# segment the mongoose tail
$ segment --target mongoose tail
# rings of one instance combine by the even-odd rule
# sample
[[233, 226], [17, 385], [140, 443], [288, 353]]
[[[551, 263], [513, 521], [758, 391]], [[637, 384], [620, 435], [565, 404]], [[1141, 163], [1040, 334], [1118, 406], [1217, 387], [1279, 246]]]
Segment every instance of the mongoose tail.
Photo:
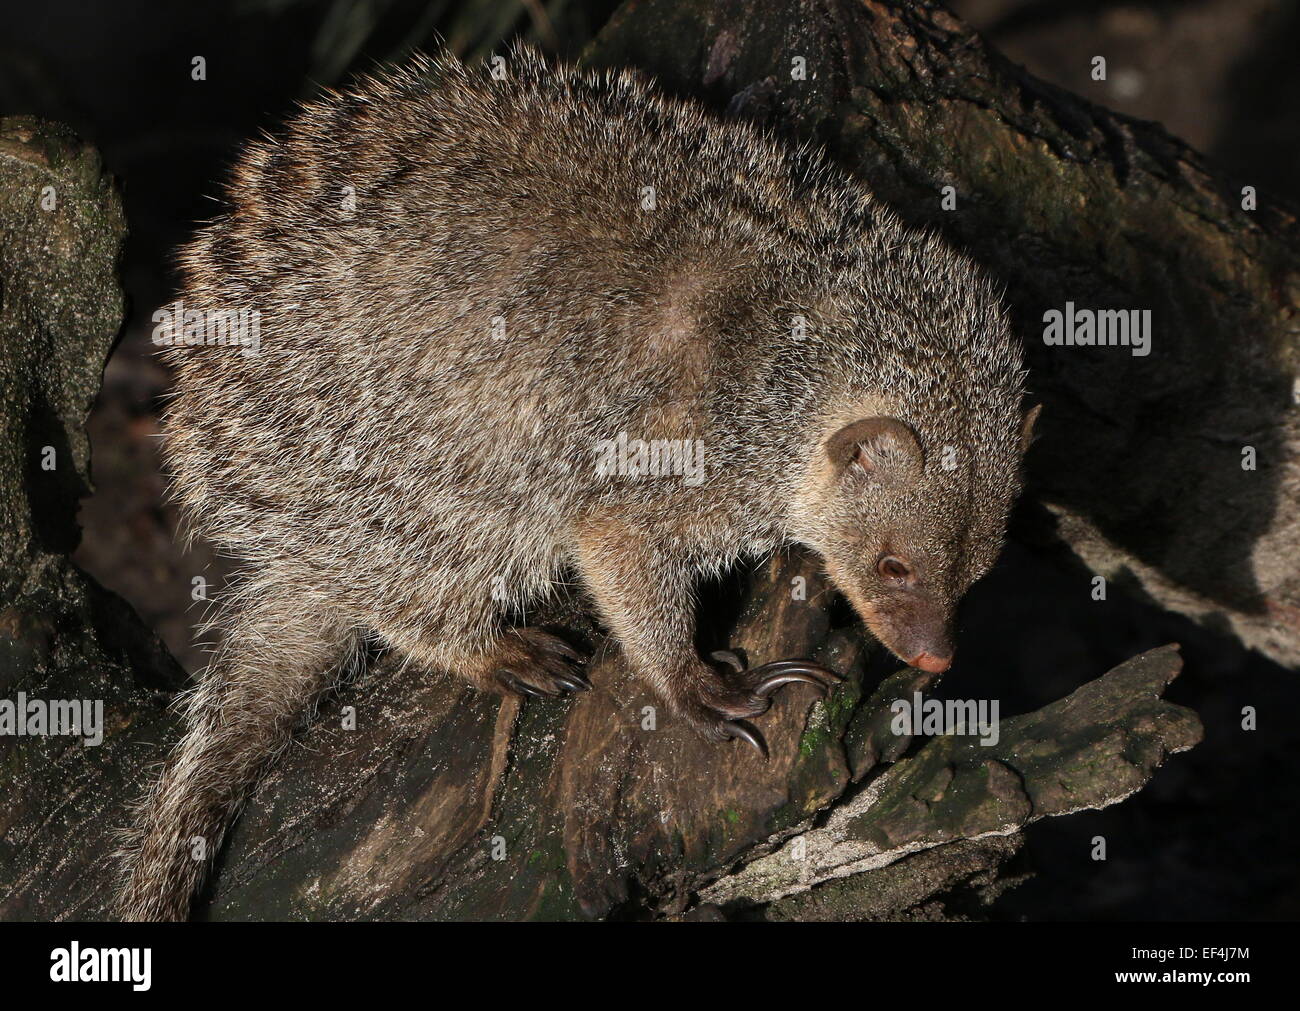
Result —
[[187, 730], [149, 792], [138, 805], [136, 822], [122, 850], [125, 878], [119, 897], [119, 911], [127, 921], [186, 920], [191, 901], [250, 787], [266, 765], [288, 741], [292, 730], [324, 687], [360, 656], [360, 640], [356, 633], [303, 606], [302, 601], [262, 597], [241, 611], [221, 651], [186, 701]]

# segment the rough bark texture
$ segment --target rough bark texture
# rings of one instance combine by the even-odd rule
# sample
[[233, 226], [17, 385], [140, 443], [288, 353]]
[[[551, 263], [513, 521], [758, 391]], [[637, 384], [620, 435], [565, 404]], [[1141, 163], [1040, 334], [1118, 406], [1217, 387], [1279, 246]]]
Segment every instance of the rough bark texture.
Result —
[[77, 499], [89, 489], [87, 441], [83, 427], [124, 312], [124, 299], [115, 268], [126, 228], [118, 195], [96, 152], [61, 127], [24, 118], [0, 119], [0, 699], [102, 699], [106, 729], [103, 745], [88, 748], [74, 736], [0, 737], [0, 918], [95, 915], [104, 909], [110, 879], [103, 864], [124, 804], [144, 777], [142, 760], [175, 734], [162, 703], [184, 674], [126, 603], [96, 585], [67, 560], [79, 537], [76, 521]]
[[[602, 658], [591, 673], [596, 690], [573, 703], [491, 703], [437, 677], [423, 679], [415, 690], [383, 676], [325, 707], [321, 724], [277, 766], [241, 819], [202, 915], [214, 918], [558, 918], [681, 914], [700, 897], [729, 917], [764, 915], [764, 905], [835, 878], [871, 871], [856, 885], [855, 916], [899, 916], [972, 877], [987, 876], [1017, 848], [965, 849], [875, 878], [875, 870], [935, 846], [1013, 833], [1036, 818], [1114, 804], [1141, 787], [1167, 755], [1195, 745], [1202, 731], [1195, 715], [1158, 697], [1182, 664], [1171, 646], [1145, 654], [1038, 714], [1004, 721], [1001, 743], [988, 749], [968, 738], [935, 737], [883, 774], [884, 763], [916, 743], [890, 730], [891, 702], [925, 686], [930, 676], [903, 670], [862, 700], [859, 636], [853, 631], [828, 631], [821, 607], [778, 603], [787, 594], [758, 594], [746, 605], [735, 641], [759, 655], [815, 654], [855, 676], [826, 702], [809, 705], [811, 692], [792, 691], [760, 722], [773, 750], [769, 764], [742, 748], [713, 748], [680, 731], [645, 731], [636, 720], [650, 704], [615, 653]], [[774, 564], [772, 586], [814, 568], [808, 559]], [[339, 704], [357, 705], [358, 731], [340, 730]], [[729, 875], [738, 864], [784, 840], [785, 848]]]
[[[1139, 585], [1161, 605], [1227, 630], [1281, 663], [1300, 664], [1300, 434], [1296, 377], [1300, 370], [1300, 238], [1294, 212], [1261, 191], [1257, 211], [1243, 211], [1241, 187], [1252, 182], [1214, 177], [1199, 155], [1155, 124], [1130, 120], [1037, 80], [996, 53], [940, 5], [844, 0], [797, 0], [757, 7], [742, 0], [634, 0], [621, 7], [587, 56], [597, 66], [642, 66], [671, 90], [762, 121], [791, 136], [823, 142], [838, 161], [865, 179], [906, 221], [935, 228], [966, 249], [1005, 285], [1029, 355], [1032, 391], [1046, 403], [1030, 465], [1033, 492], [1057, 513], [1059, 535], [1099, 574]], [[1071, 301], [1080, 308], [1150, 309], [1154, 348], [1148, 357], [1133, 357], [1126, 348], [1045, 347], [1043, 313]], [[956, 210], [940, 208], [944, 186], [955, 188]], [[791, 80], [793, 58], [805, 60], [807, 80]], [[1256, 450], [1257, 470], [1242, 469], [1244, 448]]]
[[[891, 703], [929, 686], [933, 677], [910, 669], [864, 684], [869, 647], [859, 625], [839, 623], [815, 561], [796, 551], [712, 594], [707, 637], [764, 659], [810, 655], [850, 676], [825, 703], [804, 686], [788, 688], [759, 722], [773, 752], [768, 764], [739, 746], [716, 747], [646, 723], [652, 704], [576, 599], [544, 616], [592, 645], [594, 691], [566, 703], [477, 697], [446, 676], [412, 671], [397, 679], [387, 658], [332, 695], [253, 795], [196, 910], [204, 918], [560, 918], [663, 915], [831, 919], [949, 915], [938, 899], [960, 888], [978, 899], [1006, 883], [998, 872], [1033, 819], [1115, 803], [1140, 788], [1163, 759], [1200, 739], [1195, 715], [1158, 697], [1180, 664], [1172, 648], [1148, 652], [1042, 711], [1007, 722], [994, 748], [950, 736], [918, 741], [891, 729]], [[1223, 567], [1225, 545], [1273, 545], [1291, 529], [1278, 508], [1289, 401], [1280, 403], [1292, 296], [1282, 218], [1234, 214], [1178, 142], [1033, 83], [989, 53], [944, 13], [859, 4], [744, 4], [628, 3], [597, 44], [592, 61], [641, 65], [677, 89], [825, 140], [912, 220], [933, 220], [969, 244], [1010, 286], [1022, 321], [1069, 298], [1083, 305], [1105, 297], [1157, 309], [1156, 353], [1144, 361], [1098, 350], [1036, 351], [1034, 384], [1048, 399], [1048, 420], [1033, 462], [1038, 485], [1074, 520], [1120, 544], [1114, 564], [1159, 577], [1215, 612], [1251, 641], [1286, 656], [1296, 625], [1266, 617], [1288, 590], [1260, 552]], [[0, 779], [11, 802], [0, 815], [0, 916], [90, 918], [108, 912], [110, 833], [143, 780], [142, 767], [177, 732], [156, 691], [175, 683], [176, 670], [125, 607], [92, 586], [61, 556], [76, 538], [64, 522], [58, 547], [39, 547], [30, 517], [73, 502], [85, 483], [82, 421], [122, 308], [112, 270], [121, 214], [97, 167], [66, 138], [40, 152], [49, 128], [29, 126], [26, 140], [0, 132], [4, 238], [4, 543], [7, 592], [0, 635], [5, 697], [104, 698], [111, 717], [104, 746], [87, 749], [74, 739], [1, 739]], [[50, 428], [74, 450], [76, 484], [52, 494], [30, 464]], [[66, 223], [31, 216], [28, 191], [51, 173], [83, 197]], [[65, 228], [84, 286], [30, 280], [73, 265], [48, 254]], [[1261, 470], [1241, 473], [1235, 439], [1251, 432], [1261, 450]], [[962, 210], [941, 219], [936, 187], [952, 182]], [[57, 315], [63, 289], [86, 291], [82, 315]], [[807, 57], [810, 81], [788, 81], [789, 55]], [[1226, 523], [1222, 503], [1236, 495], [1241, 524]]]
[[761, 904], [806, 890], [813, 885], [891, 864], [902, 856], [953, 841], [1010, 835], [1039, 818], [1114, 804], [1140, 789], [1169, 752], [1184, 750], [1200, 741], [1200, 724], [1191, 712], [1161, 701], [1160, 695], [1182, 666], [1173, 645], [1144, 653], [1067, 697], [1033, 714], [1002, 721], [999, 741], [989, 745], [971, 736], [933, 737], [917, 754], [896, 763], [864, 789], [836, 806], [822, 825], [797, 836], [777, 850], [703, 890], [700, 897], [707, 902]]

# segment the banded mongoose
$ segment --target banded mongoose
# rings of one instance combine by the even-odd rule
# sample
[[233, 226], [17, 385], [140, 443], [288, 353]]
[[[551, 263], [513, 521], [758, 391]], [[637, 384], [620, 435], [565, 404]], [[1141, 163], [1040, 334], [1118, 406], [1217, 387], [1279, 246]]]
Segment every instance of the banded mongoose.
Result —
[[[676, 716], [710, 739], [758, 738], [743, 721], [762, 712], [781, 683], [830, 680], [816, 664], [778, 659], [747, 673], [730, 656], [706, 661], [693, 647], [695, 582], [739, 560], [799, 542], [821, 553], [829, 575], [878, 638], [904, 661], [936, 673], [950, 664], [953, 605], [998, 556], [1009, 507], [1019, 490], [1024, 435], [1022, 359], [996, 292], [971, 261], [935, 237], [907, 229], [870, 191], [808, 147], [788, 147], [758, 128], [663, 95], [636, 73], [552, 69], [533, 51], [515, 49], [503, 79], [444, 54], [371, 76], [304, 106], [278, 135], [247, 144], [227, 188], [228, 211], [201, 230], [180, 255], [181, 302], [188, 313], [259, 312], [257, 347], [193, 343], [193, 332], [163, 351], [177, 374], [163, 444], [175, 494], [190, 525], [242, 564], [242, 584], [223, 609], [224, 643], [187, 699], [187, 731], [144, 802], [127, 848], [122, 913], [132, 919], [183, 918], [206, 866], [191, 853], [194, 836], [213, 854], [249, 787], [321, 691], [372, 642], [493, 691], [555, 695], [588, 687], [574, 651], [556, 636], [502, 619], [549, 592], [563, 567], [575, 569], [627, 659]], [[640, 473], [646, 445], [695, 454], [700, 472]]]

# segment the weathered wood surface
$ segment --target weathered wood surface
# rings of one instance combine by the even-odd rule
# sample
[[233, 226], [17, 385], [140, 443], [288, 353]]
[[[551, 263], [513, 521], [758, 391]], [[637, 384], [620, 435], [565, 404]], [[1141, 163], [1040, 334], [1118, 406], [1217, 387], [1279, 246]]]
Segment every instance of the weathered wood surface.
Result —
[[83, 427], [124, 312], [124, 298], [116, 271], [125, 229], [120, 198], [97, 153], [59, 125], [18, 117], [0, 119], [0, 700], [101, 700], [107, 727], [103, 745], [86, 748], [77, 737], [19, 737], [0, 734], [0, 918], [94, 917], [104, 910], [111, 881], [104, 864], [114, 826], [122, 823], [124, 799], [137, 789], [144, 773], [140, 760], [175, 734], [160, 702], [184, 680], [178, 665], [123, 601], [92, 583], [67, 558], [79, 536], [75, 518], [79, 497], [89, 489], [89, 444]]
[[[1202, 730], [1195, 715], [1159, 698], [1182, 667], [1176, 646], [1166, 646], [1140, 655], [1066, 697], [1034, 713], [1002, 720], [997, 743], [985, 743], [972, 736], [934, 737], [914, 755], [897, 762], [862, 791], [836, 806], [823, 824], [797, 836], [778, 849], [703, 890], [700, 897], [706, 902], [758, 905], [804, 891], [817, 884], [886, 866], [905, 855], [951, 842], [1009, 835], [1040, 818], [1118, 803], [1141, 788], [1169, 753], [1188, 749], [1200, 740]], [[887, 710], [867, 707], [862, 717], [881, 719]]]
[[[681, 914], [700, 901], [737, 917], [831, 879], [885, 867], [914, 853], [966, 840], [1009, 835], [1038, 818], [1116, 803], [1141, 787], [1169, 754], [1194, 746], [1202, 733], [1196, 715], [1159, 697], [1182, 665], [1173, 647], [1151, 651], [1035, 714], [1003, 722], [999, 745], [985, 748], [970, 738], [937, 737], [891, 767], [916, 742], [891, 730], [891, 703], [923, 688], [933, 676], [904, 669], [862, 699], [863, 656], [856, 631], [829, 631], [824, 604], [784, 603], [763, 595], [746, 605], [734, 640], [755, 657], [814, 654], [854, 676], [823, 703], [804, 687], [788, 692], [760, 722], [773, 751], [768, 764], [747, 748], [706, 746], [681, 725], [642, 729], [643, 707], [655, 704], [612, 653], [595, 663], [593, 692], [570, 701], [490, 702], [433, 676], [418, 679], [417, 689], [383, 676], [327, 705], [320, 722], [265, 780], [235, 832], [203, 915], [216, 918], [561, 918]], [[907, 905], [892, 907], [878, 901], [891, 877], [859, 885], [858, 915], [898, 915], [972, 874], [991, 871], [1015, 849], [1013, 845], [978, 863], [931, 861], [905, 892]], [[774, 564], [760, 584], [781, 586], [795, 571], [816, 578], [810, 559]], [[779, 842], [786, 847], [730, 877], [734, 865]], [[356, 704], [358, 730], [341, 730], [340, 704]], [[814, 815], [836, 802], [825, 826], [812, 828]]]

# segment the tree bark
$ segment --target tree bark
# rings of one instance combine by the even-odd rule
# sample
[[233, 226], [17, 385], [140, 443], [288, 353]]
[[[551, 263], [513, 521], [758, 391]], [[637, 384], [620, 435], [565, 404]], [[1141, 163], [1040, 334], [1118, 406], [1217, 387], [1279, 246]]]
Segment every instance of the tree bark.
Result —
[[5, 919], [97, 916], [106, 909], [113, 882], [105, 864], [114, 826], [123, 823], [125, 803], [144, 779], [144, 762], [175, 736], [175, 723], [163, 709], [167, 694], [183, 683], [183, 671], [124, 601], [93, 583], [68, 560], [78, 541], [77, 499], [89, 489], [89, 444], [83, 427], [125, 310], [117, 265], [126, 228], [119, 195], [96, 151], [59, 126], [19, 117], [0, 119], [0, 703], [86, 700], [103, 703], [104, 741], [87, 747], [78, 736], [15, 736], [16, 726], [0, 732], [0, 912]]

